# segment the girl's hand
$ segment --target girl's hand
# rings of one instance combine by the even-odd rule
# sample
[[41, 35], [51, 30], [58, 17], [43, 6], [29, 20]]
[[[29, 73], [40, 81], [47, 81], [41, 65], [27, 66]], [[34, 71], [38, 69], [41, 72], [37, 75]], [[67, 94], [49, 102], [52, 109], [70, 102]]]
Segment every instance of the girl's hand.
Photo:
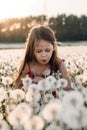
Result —
[[37, 83], [44, 78], [41, 78], [43, 77], [38, 76], [33, 79], [33, 83]]
[[68, 86], [64, 88], [65, 91], [69, 91], [74, 90], [71, 86]]

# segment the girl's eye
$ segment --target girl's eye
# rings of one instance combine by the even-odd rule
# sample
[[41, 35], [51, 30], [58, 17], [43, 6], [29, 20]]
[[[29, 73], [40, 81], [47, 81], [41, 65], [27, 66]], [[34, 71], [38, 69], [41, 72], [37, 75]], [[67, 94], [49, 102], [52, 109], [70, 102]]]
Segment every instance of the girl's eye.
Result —
[[[41, 50], [36, 50], [37, 53], [41, 53], [43, 51]], [[50, 50], [48, 49], [46, 50], [44, 51], [46, 52], [50, 52]]]
[[46, 50], [46, 52], [50, 52], [50, 50]]
[[41, 53], [41, 50], [36, 50], [37, 53]]

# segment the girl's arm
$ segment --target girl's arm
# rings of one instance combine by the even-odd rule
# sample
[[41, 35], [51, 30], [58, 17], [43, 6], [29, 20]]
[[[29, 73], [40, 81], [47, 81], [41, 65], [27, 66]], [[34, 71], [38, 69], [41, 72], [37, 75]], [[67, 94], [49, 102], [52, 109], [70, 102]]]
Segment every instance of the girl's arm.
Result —
[[71, 80], [68, 74], [64, 61], [62, 61], [64, 60], [60, 61], [59, 66], [59, 70], [61, 74], [61, 78], [63, 78], [67, 80], [68, 82], [68, 84], [65, 89], [64, 87], [64, 90], [72, 90], [71, 84]]

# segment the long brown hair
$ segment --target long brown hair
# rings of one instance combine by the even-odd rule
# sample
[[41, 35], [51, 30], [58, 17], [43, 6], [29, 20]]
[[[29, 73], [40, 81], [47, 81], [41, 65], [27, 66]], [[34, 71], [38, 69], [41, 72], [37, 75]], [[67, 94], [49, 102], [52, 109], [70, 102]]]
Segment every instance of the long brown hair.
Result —
[[23, 70], [25, 66], [25, 64], [35, 60], [34, 53], [35, 45], [37, 42], [38, 41], [42, 39], [49, 42], [53, 45], [54, 49], [53, 54], [50, 61], [51, 67], [53, 71], [56, 71], [58, 68], [58, 60], [59, 56], [58, 58], [58, 53], [56, 41], [55, 35], [52, 29], [46, 26], [40, 25], [38, 26], [36, 26], [31, 29], [26, 40], [26, 49], [25, 54], [23, 60], [23, 62], [21, 64], [18, 75], [17, 79], [19, 78], [22, 73]]

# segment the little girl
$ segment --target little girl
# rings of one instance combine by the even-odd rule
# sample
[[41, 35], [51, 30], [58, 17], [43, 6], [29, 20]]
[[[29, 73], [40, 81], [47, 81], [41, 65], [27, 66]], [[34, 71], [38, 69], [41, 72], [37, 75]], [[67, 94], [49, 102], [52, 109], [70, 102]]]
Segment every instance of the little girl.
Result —
[[68, 74], [67, 73], [66, 67], [64, 63], [64, 60], [62, 59], [58, 56], [58, 52], [56, 40], [54, 32], [51, 29], [51, 28], [41, 25], [40, 26], [36, 26], [32, 28], [28, 36], [26, 43], [26, 49], [23, 61], [19, 70], [18, 76], [15, 82], [15, 88], [20, 88], [22, 87], [22, 83], [21, 78], [25, 77], [27, 75], [32, 78], [33, 82], [34, 83], [38, 83], [38, 81], [44, 78], [45, 78], [44, 72], [48, 69], [50, 70], [50, 74], [51, 76], [52, 72], [56, 73], [59, 70], [61, 74], [61, 78], [65, 78], [68, 82], [68, 84], [66, 88], [64, 89], [69, 90], [71, 89], [71, 81]]

